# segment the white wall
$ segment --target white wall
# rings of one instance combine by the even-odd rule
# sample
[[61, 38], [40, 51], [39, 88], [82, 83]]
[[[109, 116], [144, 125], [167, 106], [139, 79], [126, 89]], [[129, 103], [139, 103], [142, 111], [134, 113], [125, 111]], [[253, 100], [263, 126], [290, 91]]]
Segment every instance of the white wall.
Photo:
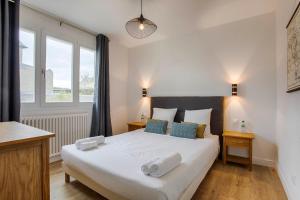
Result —
[[[149, 96], [227, 96], [225, 111], [225, 129], [231, 129], [240, 130], [238, 125], [233, 119], [246, 120], [249, 131], [254, 131], [257, 135], [254, 144], [254, 162], [272, 166], [274, 161], [276, 92], [275, 41], [275, 14], [271, 13], [207, 29], [191, 34], [129, 49], [128, 105], [129, 120], [137, 120], [142, 112], [149, 116], [149, 99], [140, 97], [142, 87], [149, 88]], [[239, 83], [239, 97], [231, 97], [231, 85], [235, 82]]]
[[[111, 37], [110, 48], [110, 65], [111, 107], [111, 113], [113, 132], [116, 133], [124, 132], [126, 130], [127, 114], [127, 96], [126, 92], [127, 88], [126, 85], [128, 70], [128, 52], [127, 48], [114, 41]], [[21, 6], [21, 15], [20, 19], [21, 27], [33, 30], [36, 32], [37, 44], [36, 68], [40, 70], [43, 65], [40, 46], [40, 38], [42, 34], [49, 33], [61, 38], [65, 38], [74, 41], [78, 44], [92, 49], [96, 49], [96, 42], [95, 37], [83, 31], [71, 27], [64, 24], [60, 27], [59, 22], [48, 16], [35, 11], [24, 6]], [[36, 105], [27, 105], [23, 104], [21, 107], [21, 115], [34, 115], [54, 113], [86, 112], [90, 114], [89, 124], [91, 121], [91, 113], [92, 103], [76, 103], [71, 106], [48, 106], [41, 102], [37, 102]], [[37, 91], [41, 91], [41, 84], [37, 84], [36, 92]], [[41, 75], [36, 77], [40, 82]], [[41, 94], [38, 92], [39, 97]]]
[[287, 85], [287, 36], [286, 27], [299, 1], [297, 0], [277, 0], [277, 18], [276, 16], [277, 27], [276, 31], [277, 35], [277, 124], [276, 130], [277, 136], [278, 162], [278, 171], [289, 198], [291, 200], [295, 200], [300, 199], [300, 155], [299, 157], [300, 149], [300, 136], [299, 132], [300, 128], [300, 91], [289, 94], [286, 93]]
[[127, 130], [128, 115], [127, 108], [127, 97], [128, 63], [128, 48], [121, 45], [117, 43], [112, 41], [110, 44], [110, 85], [111, 113], [111, 117], [113, 129], [113, 133], [116, 134], [124, 132]]

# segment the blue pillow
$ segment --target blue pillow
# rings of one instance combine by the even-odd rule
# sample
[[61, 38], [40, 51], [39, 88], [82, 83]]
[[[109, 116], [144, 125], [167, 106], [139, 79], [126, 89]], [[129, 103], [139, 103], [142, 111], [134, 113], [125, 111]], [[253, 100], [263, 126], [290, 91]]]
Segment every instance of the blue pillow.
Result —
[[168, 121], [162, 120], [149, 119], [147, 122], [146, 129], [145, 127], [145, 132], [155, 133], [160, 134], [165, 134], [167, 130]]
[[197, 128], [198, 128], [198, 124], [192, 123], [176, 123], [174, 122], [172, 126], [171, 135], [172, 136], [185, 138], [194, 139], [196, 138]]

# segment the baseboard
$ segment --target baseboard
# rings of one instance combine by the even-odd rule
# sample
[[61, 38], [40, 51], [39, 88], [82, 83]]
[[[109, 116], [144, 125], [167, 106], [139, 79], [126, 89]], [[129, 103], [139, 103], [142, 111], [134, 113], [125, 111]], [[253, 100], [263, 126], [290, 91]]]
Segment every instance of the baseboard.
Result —
[[275, 168], [275, 164], [274, 160], [266, 159], [257, 157], [253, 157], [253, 164], [264, 166], [271, 167], [271, 168]]
[[288, 176], [287, 178], [286, 174], [280, 165], [280, 164], [277, 163], [276, 166], [276, 170], [278, 175], [280, 179], [286, 194], [289, 200], [295, 200], [297, 199], [295, 194], [293, 193], [291, 189], [290, 188], [289, 190], [290, 186], [288, 179]]
[[[274, 160], [266, 158], [259, 157], [255, 156], [253, 156], [252, 159], [253, 164], [264, 166], [270, 167], [273, 168], [275, 167], [275, 163]], [[229, 150], [229, 154], [230, 154], [243, 157], [248, 157], [248, 152], [244, 149], [234, 148], [230, 148]]]

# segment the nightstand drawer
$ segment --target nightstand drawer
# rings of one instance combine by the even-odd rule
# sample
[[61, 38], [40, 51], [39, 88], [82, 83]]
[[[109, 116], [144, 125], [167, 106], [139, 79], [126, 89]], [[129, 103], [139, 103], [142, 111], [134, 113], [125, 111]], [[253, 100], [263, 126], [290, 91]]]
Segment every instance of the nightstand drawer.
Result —
[[128, 127], [128, 131], [132, 131], [143, 128], [142, 126], [133, 125], [129, 125]]
[[128, 124], [128, 131], [133, 131], [139, 129], [147, 127], [145, 126], [147, 125], [143, 122], [131, 122], [129, 123]]
[[250, 143], [249, 139], [239, 138], [230, 137], [226, 137], [226, 143], [227, 145], [236, 146], [248, 147], [249, 145], [249, 141]]

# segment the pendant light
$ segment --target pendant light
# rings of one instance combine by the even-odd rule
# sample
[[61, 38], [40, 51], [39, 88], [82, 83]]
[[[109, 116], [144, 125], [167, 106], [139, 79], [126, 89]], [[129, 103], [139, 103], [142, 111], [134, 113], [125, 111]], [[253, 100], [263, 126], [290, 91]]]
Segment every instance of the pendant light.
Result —
[[139, 39], [145, 38], [149, 36], [154, 33], [157, 29], [157, 25], [151, 21], [143, 17], [142, 10], [142, 0], [141, 1], [141, 13], [140, 17], [136, 18], [133, 19], [127, 22], [125, 26], [128, 33], [133, 37]]

